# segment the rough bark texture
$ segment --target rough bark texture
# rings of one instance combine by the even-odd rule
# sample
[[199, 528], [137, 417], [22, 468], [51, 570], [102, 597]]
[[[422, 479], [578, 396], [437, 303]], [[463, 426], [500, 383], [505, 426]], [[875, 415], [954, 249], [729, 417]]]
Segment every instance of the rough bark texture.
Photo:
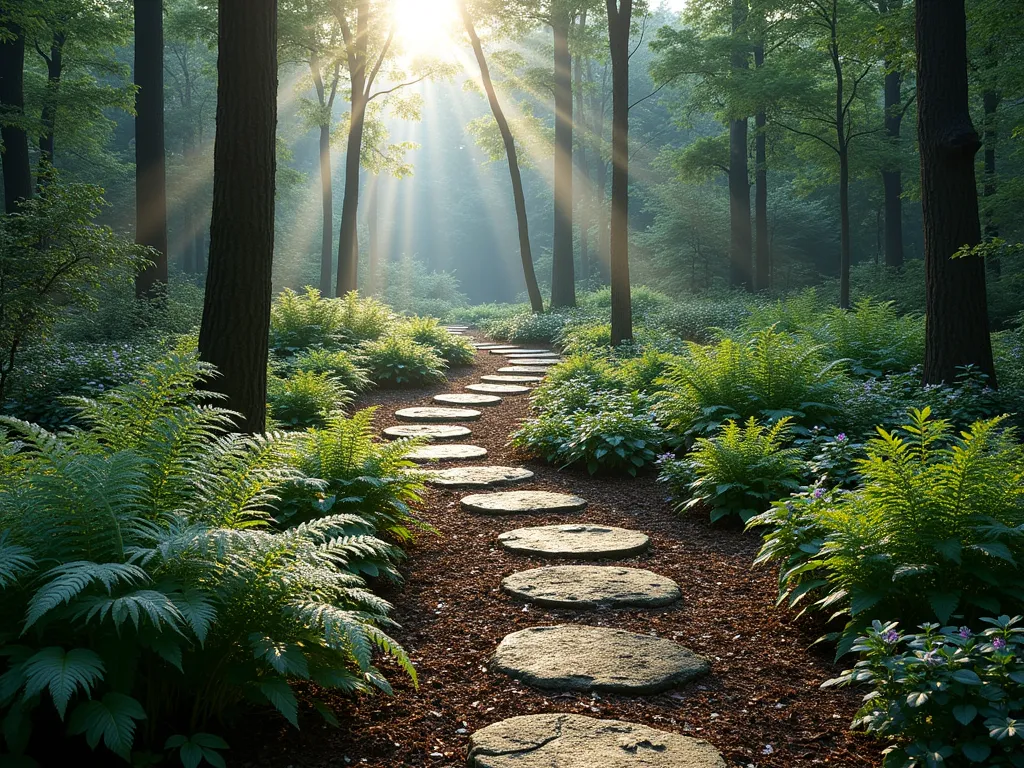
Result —
[[981, 236], [974, 161], [981, 144], [969, 113], [965, 0], [916, 0], [918, 134], [921, 156], [921, 180], [926, 278], [927, 320], [924, 383], [953, 382], [961, 366], [973, 365], [990, 376], [990, 384], [996, 384], [988, 323], [984, 262], [979, 257], [951, 258], [961, 247], [979, 244]]
[[359, 198], [361, 148], [365, 124], [366, 102], [365, 97], [360, 94], [365, 86], [363, 78], [353, 73], [353, 94], [351, 106], [351, 118], [346, 150], [345, 167], [345, 186], [339, 238], [338, 265], [336, 288], [336, 296], [343, 296], [351, 291], [357, 290], [358, 262], [359, 254], [357, 221]]
[[[753, 285], [755, 291], [765, 291], [771, 288], [770, 259], [770, 246], [767, 205], [768, 198], [767, 183], [766, 129], [767, 123], [767, 116], [764, 110], [759, 110], [755, 117], [756, 133], [755, 142], [755, 232], [754, 278]], [[758, 41], [754, 48], [755, 67], [760, 68], [764, 66], [765, 52], [763, 41]]]
[[168, 248], [164, 128], [163, 57], [163, 21], [162, 0], [135, 0], [135, 47], [134, 78], [137, 89], [135, 131], [136, 153], [136, 243], [155, 249], [153, 263], [136, 277], [136, 294], [140, 297], [152, 297], [158, 285], [168, 283], [167, 258]]
[[531, 248], [525, 197], [515, 141], [508, 123], [496, 94], [479, 37], [465, 3], [460, 1], [461, 15], [479, 67], [484, 88], [492, 112], [501, 134], [509, 166], [516, 216], [521, 258], [527, 290], [533, 312], [542, 313], [544, 309], [542, 297], [537, 282]]
[[[6, 212], [11, 213], [16, 211], [19, 202], [32, 196], [32, 175], [27, 133], [22, 127], [4, 124], [0, 130], [4, 146], [2, 157]], [[9, 112], [24, 115], [24, 82], [25, 40], [22, 30], [8, 21], [7, 28], [14, 38], [0, 43], [0, 102]]]
[[569, 35], [570, 19], [556, 16], [551, 19], [554, 42], [554, 98], [555, 120], [554, 185], [554, 204], [552, 266], [551, 307], [555, 308], [575, 306], [575, 278], [572, 229], [573, 221], [573, 98], [571, 78], [571, 57], [568, 39]]
[[629, 151], [628, 146], [629, 114], [629, 42], [632, 8], [632, 0], [608, 0], [610, 57], [612, 64], [612, 99], [613, 103], [611, 221], [610, 238], [611, 290], [611, 340], [614, 346], [633, 339], [630, 285], [628, 227], [629, 188]]
[[[748, 161], [748, 118], [744, 117], [730, 120], [730, 157], [729, 180], [730, 208], [730, 283], [737, 287], [752, 288], [751, 269], [752, 236], [751, 227], [750, 187]], [[748, 10], [747, 0], [732, 0], [732, 27], [734, 35], [739, 35], [747, 20]], [[749, 65], [746, 46], [735, 40], [733, 44], [731, 66], [734, 72], [748, 69]]]
[[277, 0], [220, 0], [217, 127], [214, 157], [214, 189], [209, 267], [199, 346], [202, 359], [217, 366], [221, 374], [207, 385], [227, 396], [226, 406], [243, 414], [241, 429], [255, 433], [264, 431], [266, 419], [266, 380], [274, 234], [274, 209], [277, 106]]

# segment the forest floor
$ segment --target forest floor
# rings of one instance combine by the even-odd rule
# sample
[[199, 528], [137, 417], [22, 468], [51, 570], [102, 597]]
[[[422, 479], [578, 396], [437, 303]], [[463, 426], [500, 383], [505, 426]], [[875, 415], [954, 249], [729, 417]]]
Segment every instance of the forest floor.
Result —
[[[338, 713], [341, 728], [328, 728], [310, 707], [298, 732], [272, 713], [254, 718], [227, 739], [232, 746], [230, 764], [250, 768], [316, 768], [353, 765], [381, 768], [412, 766], [464, 767], [470, 734], [485, 726], [517, 715], [562, 712], [629, 721], [705, 739], [717, 748], [730, 766], [785, 768], [826, 765], [854, 768], [880, 765], [880, 744], [847, 729], [861, 698], [856, 691], [818, 688], [842, 669], [831, 662], [831, 648], [811, 645], [819, 632], [775, 606], [775, 574], [769, 569], [751, 569], [760, 537], [708, 523], [706, 512], [677, 516], [654, 477], [591, 477], [584, 472], [557, 469], [506, 446], [511, 432], [530, 414], [528, 396], [510, 396], [498, 407], [485, 408], [465, 442], [486, 447], [490, 456], [478, 463], [529, 468], [537, 477], [517, 489], [546, 490], [580, 495], [590, 503], [586, 512], [554, 520], [549, 516], [490, 517], [461, 511], [459, 499], [473, 491], [428, 490], [420, 517], [438, 532], [421, 534], [407, 549], [403, 585], [384, 591], [402, 628], [391, 633], [412, 655], [420, 676], [418, 690], [392, 665], [384, 666], [395, 689], [395, 696], [327, 697]], [[504, 636], [529, 627], [572, 623], [613, 627], [675, 640], [711, 661], [711, 675], [676, 690], [649, 696], [553, 692], [533, 689], [488, 668], [488, 660]], [[557, 522], [587, 522], [645, 531], [652, 540], [648, 553], [613, 563], [647, 569], [676, 580], [683, 598], [668, 607], [581, 612], [543, 608], [517, 601], [499, 589], [504, 576], [552, 563], [507, 552], [496, 545], [503, 530]], [[422, 390], [376, 391], [362, 397], [355, 407], [379, 406], [375, 424], [379, 429], [399, 423], [393, 415], [398, 408], [432, 404], [433, 394], [458, 391], [508, 363], [499, 356], [480, 351], [475, 365], [454, 370], [447, 384]]]

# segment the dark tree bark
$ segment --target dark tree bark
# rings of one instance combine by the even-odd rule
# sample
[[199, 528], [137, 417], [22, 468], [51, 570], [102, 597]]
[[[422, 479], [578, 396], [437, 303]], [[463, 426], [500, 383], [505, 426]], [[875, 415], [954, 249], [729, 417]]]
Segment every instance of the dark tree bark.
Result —
[[611, 283], [611, 339], [614, 346], [633, 339], [629, 263], [628, 219], [629, 197], [629, 156], [628, 145], [629, 115], [629, 42], [633, 0], [607, 0], [609, 27], [610, 58], [612, 63], [612, 98], [613, 102], [611, 218], [610, 241]]
[[[4, 147], [2, 158], [6, 213], [17, 212], [19, 202], [32, 197], [32, 174], [27, 133], [22, 126], [5, 123], [0, 129]], [[0, 104], [16, 118], [24, 117], [24, 84], [25, 40], [23, 30], [8, 20], [6, 27], [13, 38], [0, 42]]]
[[[729, 180], [731, 233], [730, 244], [730, 284], [737, 287], [752, 288], [751, 269], [752, 236], [751, 227], [750, 187], [748, 161], [748, 117], [730, 119], [730, 157]], [[739, 37], [747, 21], [748, 9], [747, 0], [732, 0], [732, 28], [734, 36]], [[749, 68], [747, 46], [734, 38], [732, 49], [731, 66], [735, 74]]]
[[136, 243], [155, 249], [154, 264], [141, 271], [136, 280], [136, 295], [142, 298], [152, 298], [158, 290], [158, 285], [167, 284], [168, 274], [167, 256], [168, 248], [164, 126], [163, 57], [163, 21], [162, 0], [134, 0], [135, 26], [135, 47], [134, 78], [137, 89], [135, 131], [136, 153]]
[[345, 184], [339, 240], [338, 265], [336, 296], [342, 296], [357, 289], [359, 248], [357, 217], [358, 213], [361, 155], [361, 150], [364, 131], [367, 102], [359, 93], [365, 86], [364, 78], [357, 73], [353, 73], [353, 92], [349, 135], [347, 139], [345, 166]]
[[554, 39], [554, 98], [555, 120], [554, 177], [554, 203], [551, 302], [551, 308], [575, 307], [575, 277], [573, 247], [573, 160], [573, 98], [571, 76], [571, 58], [569, 43], [570, 18], [559, 16], [554, 12], [550, 20]]
[[219, 0], [219, 38], [217, 128], [214, 157], [214, 189], [209, 267], [199, 346], [202, 359], [218, 367], [221, 374], [207, 385], [227, 396], [226, 406], [242, 414], [240, 428], [253, 434], [266, 430], [266, 383], [274, 237], [277, 101], [277, 0]]
[[[756, 292], [768, 290], [771, 286], [769, 233], [767, 204], [768, 198], [767, 181], [766, 133], [767, 117], [765, 110], [759, 109], [755, 116], [756, 135], [755, 141], [755, 231], [754, 277], [753, 286]], [[765, 51], [763, 41], [758, 41], [754, 48], [755, 67], [760, 68], [764, 65]]]
[[924, 383], [953, 382], [961, 366], [973, 365], [989, 376], [990, 385], [996, 384], [988, 321], [984, 261], [979, 257], [951, 258], [961, 247], [978, 245], [981, 235], [974, 161], [981, 144], [969, 112], [965, 0], [916, 0], [918, 136], [921, 156], [921, 188], [924, 229], [927, 311]]
[[470, 39], [490, 107], [501, 134], [509, 166], [516, 215], [521, 258], [528, 295], [533, 313], [542, 313], [544, 309], [542, 296], [537, 283], [531, 247], [525, 198], [517, 151], [513, 135], [496, 94], [482, 46], [466, 4], [463, 0], [459, 5], [465, 29]]
[[66, 38], [63, 32], [58, 32], [54, 34], [49, 54], [43, 56], [47, 69], [47, 87], [46, 98], [41, 111], [41, 122], [43, 129], [39, 139], [40, 158], [39, 167], [39, 174], [44, 173], [46, 166], [52, 167], [55, 148], [55, 131], [58, 97], [63, 71], [63, 50]]
[[[885, 256], [886, 266], [897, 269], [903, 267], [904, 257], [902, 208], [902, 173], [898, 158], [898, 152], [901, 141], [901, 129], [903, 117], [902, 92], [903, 73], [896, 69], [890, 57], [885, 63], [886, 73], [884, 83], [884, 125], [886, 135], [897, 158], [891, 165], [882, 170], [884, 199], [885, 235]], [[884, 15], [899, 9], [903, 0], [879, 0], [878, 6], [880, 13]]]
[[[606, 204], [608, 181], [608, 164], [602, 155], [601, 144], [605, 128], [606, 106], [605, 93], [606, 78], [604, 78], [600, 89], [596, 89], [592, 97], [592, 105], [594, 148], [592, 154], [594, 158], [593, 194], [597, 204], [595, 249], [597, 253], [597, 264], [599, 275], [603, 281], [610, 281], [609, 210]], [[591, 83], [596, 81], [591, 73]]]

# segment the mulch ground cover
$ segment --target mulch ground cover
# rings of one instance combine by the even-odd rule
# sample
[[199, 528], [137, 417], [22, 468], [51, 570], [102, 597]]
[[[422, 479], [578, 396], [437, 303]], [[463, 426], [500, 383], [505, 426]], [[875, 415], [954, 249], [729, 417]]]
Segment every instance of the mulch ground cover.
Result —
[[[518, 487], [572, 493], [588, 499], [589, 509], [575, 515], [490, 517], [461, 512], [458, 499], [471, 492], [428, 490], [421, 516], [438, 534], [422, 534], [407, 550], [403, 586], [383, 590], [402, 628], [391, 633], [411, 653], [419, 673], [418, 690], [392, 665], [385, 665], [396, 695], [362, 696], [355, 700], [327, 695], [338, 711], [341, 728], [330, 728], [308, 707], [298, 732], [271, 713], [252, 717], [244, 728], [229, 734], [231, 765], [253, 768], [305, 768], [354, 765], [382, 768], [406, 766], [464, 767], [470, 733], [506, 717], [547, 712], [567, 712], [630, 721], [706, 739], [719, 749], [729, 765], [780, 768], [827, 765], [849, 768], [880, 765], [880, 743], [847, 729], [860, 700], [859, 692], [818, 687], [840, 671], [826, 646], [810, 647], [818, 632], [775, 607], [775, 573], [750, 568], [760, 540], [756, 535], [708, 524], [706, 515], [677, 516], [654, 477], [590, 477], [583, 471], [559, 470], [507, 447], [509, 435], [530, 410], [527, 396], [513, 396], [497, 408], [486, 408], [466, 442], [486, 447], [491, 455], [482, 463], [525, 467], [537, 473], [535, 482]], [[531, 689], [487, 668], [488, 658], [505, 635], [528, 627], [572, 622], [608, 626], [674, 639], [713, 662], [710, 676], [674, 692], [642, 697], [548, 692]], [[563, 522], [582, 521], [643, 530], [652, 538], [649, 553], [616, 563], [649, 569], [672, 578], [681, 586], [682, 600], [666, 608], [578, 612], [540, 608], [515, 601], [499, 589], [503, 576], [550, 562], [504, 552], [495, 540], [506, 529]], [[480, 352], [475, 366], [453, 370], [448, 385], [421, 390], [376, 391], [362, 397], [356, 407], [379, 406], [375, 423], [380, 429], [397, 423], [392, 412], [401, 407], [430, 404], [433, 394], [456, 391], [507, 364], [503, 357]]]

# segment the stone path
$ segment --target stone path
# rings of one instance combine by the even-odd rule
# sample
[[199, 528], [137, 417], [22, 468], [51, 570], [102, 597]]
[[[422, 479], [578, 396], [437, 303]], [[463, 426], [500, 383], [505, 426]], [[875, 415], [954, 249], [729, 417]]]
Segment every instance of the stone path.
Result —
[[[551, 691], [617, 692], [639, 697], [675, 688], [709, 673], [709, 662], [673, 640], [603, 626], [571, 623], [533, 627], [509, 634], [496, 646], [489, 668], [527, 685]], [[488, 726], [471, 735], [469, 765], [481, 768], [726, 768], [720, 753], [704, 741], [627, 722], [595, 719], [573, 714], [551, 713], [514, 717]], [[581, 612], [622, 608], [651, 609], [679, 600], [680, 588], [672, 580], [648, 570], [609, 564], [544, 566], [525, 569], [504, 578], [500, 587], [515, 598], [542, 606]], [[584, 523], [543, 524], [506, 531], [498, 536], [498, 545], [510, 552], [544, 559], [619, 560], [641, 554], [650, 547], [649, 537], [641, 531]], [[491, 406], [499, 413], [503, 395], [526, 395], [560, 359], [558, 352], [473, 342], [481, 354], [500, 354], [511, 364], [467, 387], [468, 392], [436, 395], [433, 401], [455, 405]], [[586, 498], [543, 490], [516, 490], [472, 494], [461, 498], [460, 508], [467, 513], [540, 517], [586, 513]], [[471, 429], [454, 423], [480, 420], [482, 412], [466, 408], [421, 406], [395, 411], [396, 419], [420, 423], [385, 429], [387, 438], [412, 437], [446, 440], [469, 435]], [[438, 469], [408, 470], [422, 473], [429, 484], [449, 488], [490, 488], [533, 481], [533, 472], [519, 467], [468, 465]], [[409, 458], [420, 463], [481, 458], [488, 452], [479, 446], [433, 444], [409, 450]], [[469, 329], [450, 325], [449, 331], [460, 335]]]

